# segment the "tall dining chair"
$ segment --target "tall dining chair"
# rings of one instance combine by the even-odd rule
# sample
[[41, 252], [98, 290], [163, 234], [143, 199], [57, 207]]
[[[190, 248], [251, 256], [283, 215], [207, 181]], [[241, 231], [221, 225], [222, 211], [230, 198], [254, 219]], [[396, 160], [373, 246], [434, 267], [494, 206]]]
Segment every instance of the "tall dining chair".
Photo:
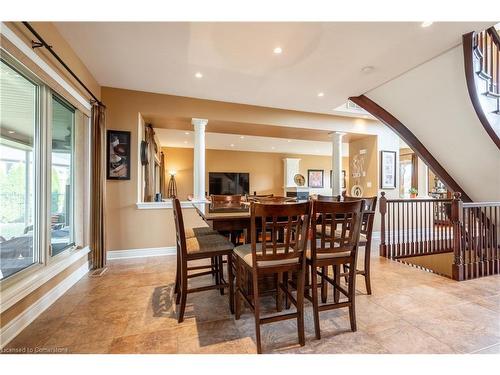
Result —
[[[305, 272], [305, 253], [307, 246], [307, 235], [309, 227], [310, 207], [310, 202], [303, 203], [273, 204], [251, 203], [251, 243], [236, 247], [234, 251], [236, 266], [235, 318], [239, 320], [241, 313], [241, 304], [242, 300], [250, 307], [254, 314], [255, 322], [257, 352], [262, 354], [262, 349], [260, 329], [260, 325], [288, 319], [297, 319], [298, 339], [301, 346], [305, 345], [304, 322], [304, 294]], [[296, 312], [276, 314], [271, 316], [261, 317], [259, 281], [260, 277], [278, 274], [276, 287], [277, 301], [284, 293], [296, 308]], [[287, 284], [286, 274], [296, 272], [297, 285], [295, 298]], [[250, 274], [252, 278], [252, 293], [247, 290], [244, 274]], [[257, 229], [270, 233], [270, 239], [263, 235], [261, 244], [257, 242]], [[278, 242], [278, 232], [285, 232], [283, 242]]]
[[[364, 248], [364, 264], [363, 269], [359, 269], [356, 266], [356, 274], [364, 276], [366, 290], [368, 295], [372, 294], [370, 274], [370, 269], [371, 247], [373, 227], [374, 220], [377, 201], [377, 195], [372, 197], [361, 198], [365, 203], [364, 212], [362, 221], [359, 241], [358, 246]], [[344, 195], [342, 201], [349, 202], [361, 199]], [[346, 265], [344, 268], [346, 271], [349, 265]]]
[[[307, 292], [305, 297], [312, 301], [316, 339], [320, 339], [320, 324], [319, 315], [320, 311], [347, 307], [349, 311], [351, 330], [356, 332], [355, 301], [355, 294], [356, 264], [358, 248], [358, 242], [363, 212], [363, 201], [343, 202], [329, 202], [316, 200], [312, 202], [311, 224], [313, 235], [310, 244], [310, 248], [307, 252], [307, 264], [311, 278], [311, 283], [308, 282], [307, 291], [312, 290], [312, 296]], [[322, 297], [322, 305], [319, 304], [318, 287], [318, 275], [321, 279], [321, 283], [326, 282], [334, 287], [334, 303], [327, 303]], [[340, 283], [341, 272], [339, 268], [344, 265], [350, 265], [346, 290]], [[329, 266], [333, 267], [333, 280], [327, 273]], [[347, 301], [340, 301], [340, 292], [346, 297]], [[321, 216], [321, 223], [317, 221]]]
[[[179, 250], [178, 255], [180, 259], [179, 282], [179, 290], [176, 303], [179, 304], [178, 322], [181, 323], [184, 318], [187, 296], [190, 293], [199, 292], [216, 289], [229, 288], [229, 306], [232, 313], [234, 310], [234, 300], [233, 285], [234, 283], [232, 261], [232, 254], [234, 246], [227, 238], [218, 234], [212, 234], [196, 237], [187, 238], [184, 226], [182, 211], [179, 199], [174, 199], [173, 201], [175, 228], [176, 226], [176, 243]], [[188, 288], [188, 280], [192, 278], [221, 272], [219, 268], [214, 269], [212, 266], [190, 266], [190, 262], [202, 259], [211, 259], [225, 256], [227, 259], [228, 282], [226, 282], [223, 275], [216, 278], [215, 284], [192, 288]], [[208, 268], [208, 271], [199, 271]], [[190, 273], [190, 271], [198, 271], [195, 273]]]

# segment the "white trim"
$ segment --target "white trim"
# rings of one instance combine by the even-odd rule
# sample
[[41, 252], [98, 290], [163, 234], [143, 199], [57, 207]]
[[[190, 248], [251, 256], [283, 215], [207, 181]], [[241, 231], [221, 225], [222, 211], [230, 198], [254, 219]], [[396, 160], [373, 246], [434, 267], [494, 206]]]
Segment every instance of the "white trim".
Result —
[[91, 106], [88, 100], [81, 95], [63, 78], [54, 70], [22, 40], [2, 21], [0, 29], [1, 34], [3, 35], [21, 51], [61, 86], [74, 98], [87, 109], [91, 111]]
[[[173, 205], [171, 200], [165, 200], [167, 201], [159, 202], [138, 202], [136, 203], [137, 209], [172, 209]], [[181, 201], [181, 207], [184, 208], [194, 208], [193, 204], [206, 203], [206, 201], [197, 201], [193, 200], [191, 201]]]
[[89, 263], [87, 261], [70, 275], [53, 288], [37, 301], [25, 310], [19, 315], [3, 327], [0, 332], [0, 348], [2, 348], [10, 342], [15, 337], [27, 326], [32, 322], [48, 308], [70, 288], [81, 279], [84, 275], [88, 273], [89, 267]]
[[176, 255], [176, 246], [170, 246], [168, 247], [151, 248], [133, 249], [121, 250], [107, 251], [107, 260], [124, 259], [135, 258], [152, 257], [170, 255]]
[[32, 292], [44, 284], [75, 262], [84, 257], [90, 252], [90, 248], [86, 247], [69, 253], [67, 256], [40, 269], [25, 277], [11, 286], [1, 291], [2, 301], [0, 311], [2, 313]]

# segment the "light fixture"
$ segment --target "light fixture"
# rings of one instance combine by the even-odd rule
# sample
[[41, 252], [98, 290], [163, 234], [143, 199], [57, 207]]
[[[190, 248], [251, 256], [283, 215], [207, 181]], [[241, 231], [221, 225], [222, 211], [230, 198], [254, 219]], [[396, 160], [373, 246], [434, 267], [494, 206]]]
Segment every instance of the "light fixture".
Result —
[[434, 23], [431, 21], [424, 21], [423, 23], [422, 21], [421, 27], [425, 28], [430, 26]]
[[184, 144], [187, 144], [189, 142], [185, 141], [184, 140]]
[[8, 133], [11, 134], [15, 134], [15, 131], [11, 130], [9, 130]]
[[366, 66], [364, 67], [360, 70], [364, 73], [368, 73], [374, 70], [374, 67], [372, 66]]
[[289, 139], [289, 140], [286, 141], [289, 143], [291, 143], [293, 141]]
[[175, 170], [171, 170], [170, 172], [169, 170], [169, 175], [171, 176], [175, 176], [176, 175], [176, 171]]
[[244, 139], [245, 137], [244, 136], [240, 136], [240, 139]]
[[274, 48], [273, 51], [274, 54], [281, 54], [282, 52], [282, 48], [278, 46]]
[[195, 75], [195, 77], [199, 79], [203, 77], [203, 74], [200, 72], [196, 72]]
[[316, 95], [319, 97], [323, 97], [324, 95], [324, 93], [322, 92], [320, 92]]
[[183, 133], [186, 135], [187, 135], [191, 134], [188, 132]]
[[235, 145], [234, 144], [230, 144], [230, 147], [234, 147]]
[[273, 146], [270, 148], [273, 150], [276, 148]]

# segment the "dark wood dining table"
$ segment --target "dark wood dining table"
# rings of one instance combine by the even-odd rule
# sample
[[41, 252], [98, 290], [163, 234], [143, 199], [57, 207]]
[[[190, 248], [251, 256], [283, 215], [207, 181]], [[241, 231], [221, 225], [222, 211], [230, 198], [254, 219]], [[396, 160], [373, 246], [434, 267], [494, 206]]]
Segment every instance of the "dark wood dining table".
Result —
[[205, 222], [216, 231], [221, 232], [235, 232], [244, 231], [245, 235], [245, 242], [250, 243], [250, 206], [248, 203], [230, 204], [213, 204], [208, 202], [206, 203], [193, 203], [194, 207]]

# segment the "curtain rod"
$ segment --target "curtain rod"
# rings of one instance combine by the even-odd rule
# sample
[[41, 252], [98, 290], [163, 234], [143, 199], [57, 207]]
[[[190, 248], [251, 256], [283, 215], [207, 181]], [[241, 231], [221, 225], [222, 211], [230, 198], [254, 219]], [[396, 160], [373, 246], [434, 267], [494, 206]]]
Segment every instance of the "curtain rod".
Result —
[[44, 40], [28, 22], [22, 21], [23, 25], [33, 34], [38, 41], [32, 41], [32, 47], [33, 49], [41, 47], [45, 47], [55, 58], [70, 74], [84, 89], [88, 92], [95, 102], [96, 102], [100, 105], [104, 105], [92, 92], [79, 78], [68, 66], [53, 50], [51, 46]]

